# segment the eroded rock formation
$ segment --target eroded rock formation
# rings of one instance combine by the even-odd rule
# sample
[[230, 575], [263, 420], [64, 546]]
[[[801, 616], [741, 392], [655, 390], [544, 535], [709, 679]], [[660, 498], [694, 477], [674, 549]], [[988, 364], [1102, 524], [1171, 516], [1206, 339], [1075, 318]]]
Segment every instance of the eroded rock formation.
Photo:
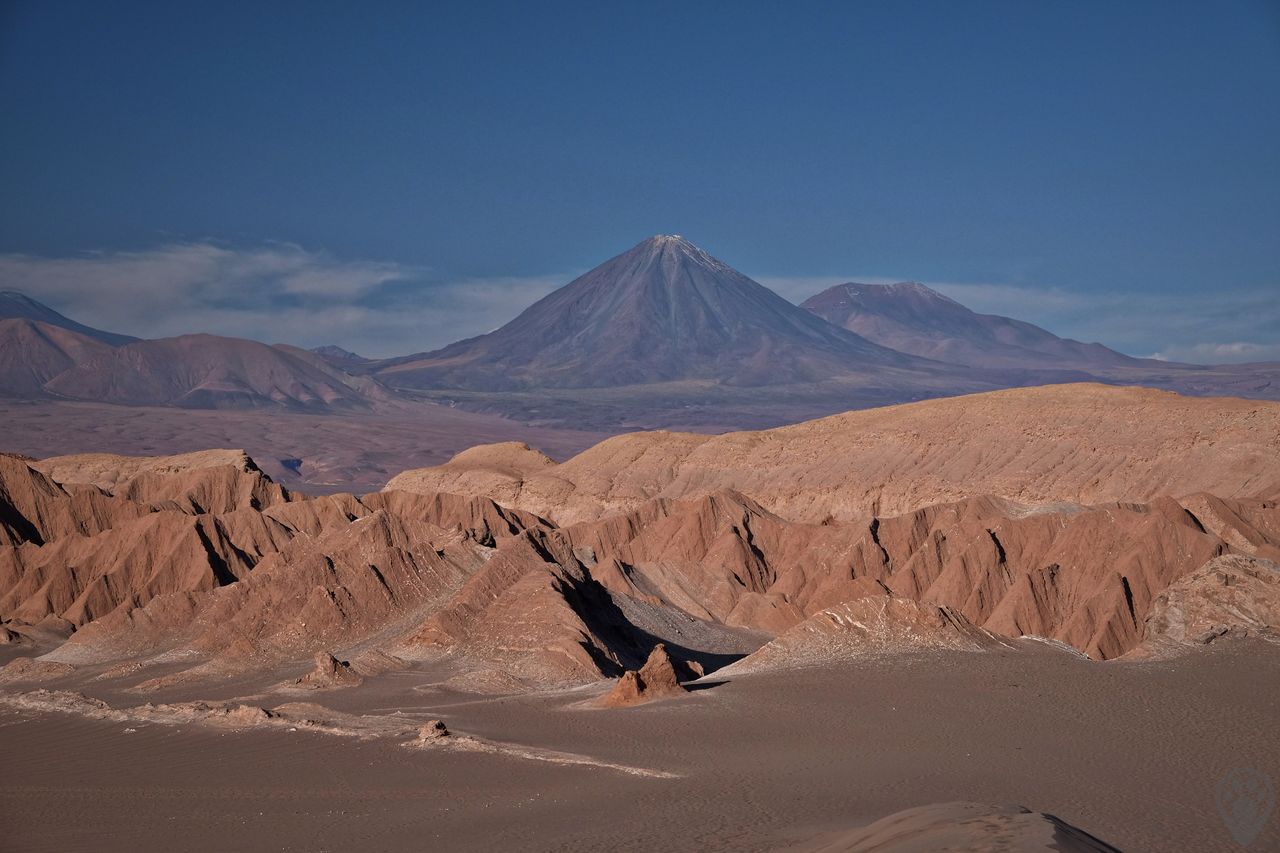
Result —
[[637, 670], [627, 670], [612, 689], [600, 700], [603, 707], [626, 707], [684, 694], [687, 690], [681, 684], [674, 664], [667, 652], [665, 645], [659, 642], [653, 649], [643, 666]]
[[[999, 637], [1041, 636], [1101, 660], [1231, 627], [1258, 634], [1274, 625], [1273, 576], [1265, 561], [1280, 558], [1280, 508], [1274, 500], [1197, 492], [1132, 501], [1031, 503], [983, 494], [901, 511], [797, 521], [738, 489], [716, 486], [737, 470], [705, 459], [696, 470], [687, 466], [706, 436], [634, 436], [629, 465], [596, 469], [604, 509], [568, 526], [481, 496], [398, 491], [308, 498], [283, 491], [238, 450], [155, 459], [89, 456], [35, 461], [0, 455], [0, 619], [9, 640], [72, 635], [41, 662], [133, 673], [147, 661], [182, 657], [191, 667], [139, 680], [150, 689], [221, 673], [325, 658], [312, 681], [334, 683], [440, 657], [457, 666], [449, 682], [501, 691], [579, 684], [634, 671], [629, 688], [638, 695], [650, 650], [663, 643], [682, 667], [712, 671], [769, 643], [752, 664], [918, 647], [979, 648]], [[1203, 435], [1225, 463], [1179, 480], [1153, 456], [1141, 477], [1114, 488], [1149, 493], [1169, 484], [1215, 480], [1238, 492], [1270, 489], [1266, 464], [1238, 477], [1230, 460], [1258, 460], [1274, 413], [1259, 407], [1222, 422], [1202, 422], [1162, 445], [1185, 461]], [[831, 454], [802, 457], [807, 443], [760, 434], [714, 439], [752, 444], [775, 474], [785, 469], [793, 484], [784, 505], [819, 507], [829, 494]], [[520, 444], [495, 450], [506, 476], [543, 477], [564, 469]], [[978, 480], [1021, 463], [1037, 439], [1020, 448], [997, 445], [963, 465]], [[664, 441], [684, 454], [667, 479], [687, 484], [690, 497], [645, 496], [656, 458], [669, 460]], [[892, 481], [901, 494], [952, 493], [928, 466], [906, 465]], [[1088, 462], [1056, 460], [1073, 478], [1099, 481], [1102, 454]], [[1072, 415], [1115, 429], [1125, 409]], [[494, 478], [483, 451], [454, 462]], [[1174, 400], [1170, 419], [1205, 413]], [[351, 657], [351, 668], [332, 664], [339, 654]]]

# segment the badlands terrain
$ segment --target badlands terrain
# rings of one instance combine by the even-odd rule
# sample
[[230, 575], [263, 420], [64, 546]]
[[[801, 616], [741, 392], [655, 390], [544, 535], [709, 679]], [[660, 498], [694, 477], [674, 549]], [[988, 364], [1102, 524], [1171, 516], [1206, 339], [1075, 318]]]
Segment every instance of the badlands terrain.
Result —
[[[494, 849], [794, 849], [1239, 850], [1219, 811], [1219, 781], [1240, 767], [1280, 773], [1276, 683], [1280, 674], [1280, 403], [1081, 384], [1021, 389], [853, 412], [777, 429], [720, 435], [656, 432], [611, 437], [561, 462], [516, 441], [469, 448], [443, 463], [398, 474], [382, 490], [314, 496], [289, 491], [242, 450], [211, 450], [174, 456], [0, 455], [0, 741], [11, 769], [0, 786], [6, 849]], [[1280, 844], [1280, 824], [1257, 822], [1255, 850]]]

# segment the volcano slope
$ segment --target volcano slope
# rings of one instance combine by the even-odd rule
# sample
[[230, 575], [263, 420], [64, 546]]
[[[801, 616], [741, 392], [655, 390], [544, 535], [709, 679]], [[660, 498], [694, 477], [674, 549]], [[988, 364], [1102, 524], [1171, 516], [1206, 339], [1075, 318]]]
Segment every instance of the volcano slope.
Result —
[[550, 294], [495, 331], [438, 350], [372, 363], [367, 369], [396, 387], [497, 391], [530, 388], [600, 388], [703, 379], [734, 386], [797, 385], [860, 372], [907, 385], [952, 372], [944, 365], [880, 346], [801, 309], [676, 234], [649, 238]]

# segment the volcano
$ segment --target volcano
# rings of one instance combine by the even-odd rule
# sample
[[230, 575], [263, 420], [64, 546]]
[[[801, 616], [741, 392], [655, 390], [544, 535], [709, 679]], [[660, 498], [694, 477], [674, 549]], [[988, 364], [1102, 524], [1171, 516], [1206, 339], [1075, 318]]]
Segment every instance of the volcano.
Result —
[[651, 237], [545, 297], [498, 330], [430, 352], [388, 360], [372, 368], [386, 382], [403, 387], [499, 391], [532, 388], [597, 388], [693, 380], [713, 380], [727, 385], [750, 386], [816, 382], [835, 377], [895, 368], [935, 370], [942, 366], [880, 346], [796, 306], [677, 235]]
[[1124, 355], [1097, 343], [1085, 343], [1060, 337], [1031, 323], [998, 315], [981, 314], [920, 283], [906, 282], [888, 285], [851, 283], [836, 285], [806, 300], [801, 307], [836, 325], [892, 349], [943, 362], [979, 368], [1022, 368], [1082, 370], [1140, 366], [1151, 363]]
[[137, 341], [136, 337], [100, 330], [83, 324], [69, 318], [20, 292], [12, 291], [0, 291], [0, 320], [22, 320], [36, 322], [70, 331], [111, 346], [118, 346]]

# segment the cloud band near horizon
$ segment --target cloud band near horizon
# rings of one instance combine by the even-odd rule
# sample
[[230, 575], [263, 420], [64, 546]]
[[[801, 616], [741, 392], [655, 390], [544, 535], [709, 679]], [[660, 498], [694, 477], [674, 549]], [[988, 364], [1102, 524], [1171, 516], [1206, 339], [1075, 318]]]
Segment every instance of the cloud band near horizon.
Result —
[[[283, 242], [238, 249], [208, 241], [175, 242], [143, 251], [98, 252], [58, 258], [18, 254], [0, 255], [0, 289], [20, 291], [83, 323], [148, 339], [200, 332], [312, 347], [331, 343], [374, 358], [429, 350], [497, 328], [538, 299], [573, 279], [579, 272], [493, 278], [448, 278], [428, 268], [385, 261], [348, 260]], [[1133, 355], [1207, 363], [1280, 360], [1280, 302], [1272, 293], [1255, 291], [1205, 292], [1190, 298], [1147, 294], [1088, 293], [1056, 287], [924, 281], [929, 285], [976, 311], [1030, 321], [1064, 337], [1100, 342]], [[830, 286], [846, 282], [885, 283], [907, 279], [854, 275], [813, 277], [759, 276], [755, 278], [795, 304]]]

